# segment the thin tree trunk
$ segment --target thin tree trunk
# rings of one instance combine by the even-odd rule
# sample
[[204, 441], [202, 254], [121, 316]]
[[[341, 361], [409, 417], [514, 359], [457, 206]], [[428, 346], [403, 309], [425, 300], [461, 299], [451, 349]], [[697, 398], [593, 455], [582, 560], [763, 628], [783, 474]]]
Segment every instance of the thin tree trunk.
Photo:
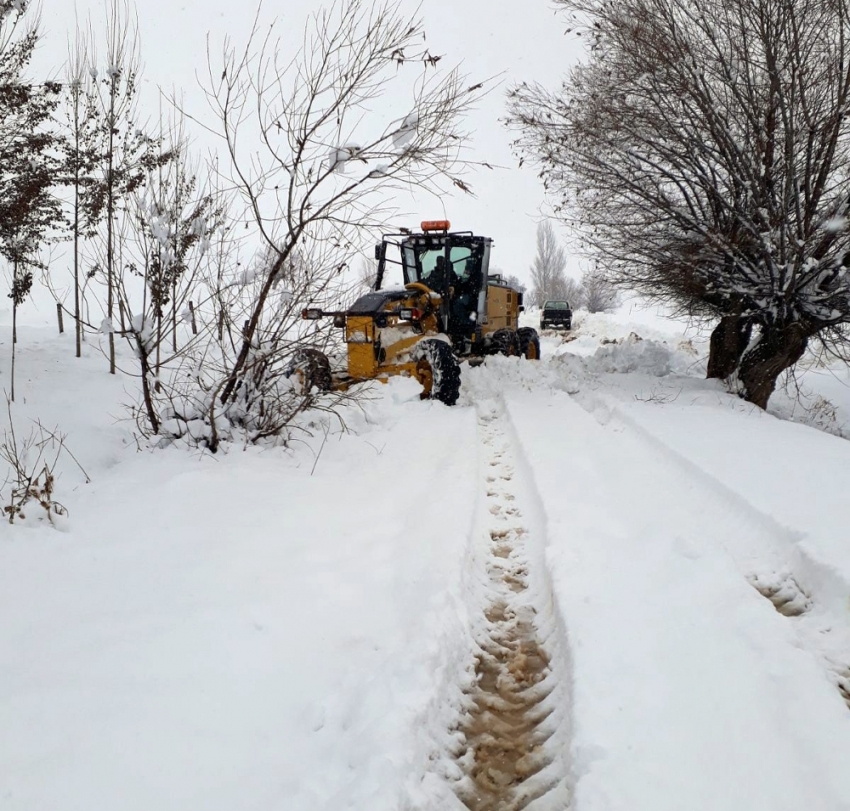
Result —
[[16, 345], [17, 341], [16, 326], [17, 304], [16, 298], [13, 302], [13, 316], [12, 331], [13, 335], [12, 346], [11, 369], [11, 374], [10, 387], [11, 391], [10, 396], [12, 402], [15, 402], [15, 379], [16, 357]]
[[79, 271], [79, 202], [78, 195], [79, 179], [78, 172], [75, 181], [74, 222], [74, 306], [75, 332], [75, 349], [77, 358], [81, 358], [82, 329], [80, 307], [81, 307], [80, 296]]
[[138, 332], [135, 336], [138, 350], [141, 372], [143, 399], [149, 422], [153, 433], [158, 435], [160, 428], [160, 424], [153, 401], [153, 397], [150, 384], [150, 366], [148, 353]]
[[107, 317], [110, 323], [109, 342], [110, 368], [110, 374], [115, 374], [116, 370], [114, 334], [114, 326], [112, 323], [114, 316], [114, 301], [112, 242], [112, 208], [111, 203], [108, 205], [107, 246], [107, 266], [108, 290]]
[[75, 90], [74, 103], [74, 177], [73, 230], [73, 258], [74, 292], [75, 346], [75, 353], [77, 358], [81, 358], [81, 349], [82, 335], [79, 268], [79, 217], [80, 203], [79, 199], [80, 177], [80, 133], [79, 90]]
[[176, 276], [173, 281], [172, 296], [172, 334], [173, 344], [172, 349], [175, 354], [177, 351], [177, 327], [178, 323], [177, 314], [177, 281]]
[[160, 376], [161, 362], [162, 327], [162, 317], [161, 313], [157, 315], [157, 338], [156, 351], [155, 374], [156, 378], [155, 387], [155, 391], [159, 394], [161, 387], [159, 380]]
[[243, 339], [239, 354], [220, 397], [222, 403], [226, 403], [236, 387], [241, 373], [248, 359], [253, 343], [253, 339], [259, 324], [267, 298], [272, 287], [276, 276], [288, 256], [289, 250], [279, 255], [273, 265], [255, 304], [251, 317], [245, 323], [243, 330]]
[[[114, 204], [114, 147], [116, 79], [113, 78], [110, 87], [110, 109], [108, 121], [109, 130], [108, 145], [107, 188], [107, 273], [108, 291], [107, 316], [111, 326], [114, 315], [114, 285], [113, 226]], [[109, 335], [110, 374], [116, 374], [115, 352], [114, 331], [111, 327]]]

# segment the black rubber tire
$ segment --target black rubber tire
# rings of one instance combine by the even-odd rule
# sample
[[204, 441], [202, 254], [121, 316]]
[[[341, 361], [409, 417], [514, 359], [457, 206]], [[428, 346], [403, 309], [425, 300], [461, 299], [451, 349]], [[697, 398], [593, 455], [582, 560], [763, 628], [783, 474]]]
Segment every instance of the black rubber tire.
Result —
[[332, 385], [332, 377], [330, 363], [326, 355], [318, 349], [307, 347], [299, 347], [293, 354], [287, 367], [286, 377], [295, 377], [301, 389], [300, 393], [307, 395], [311, 393], [314, 388], [321, 392], [331, 391]]
[[517, 332], [520, 349], [520, 354], [525, 358], [531, 360], [539, 360], [541, 351], [538, 333], [534, 328], [528, 327], [521, 327]]
[[425, 339], [416, 344], [411, 351], [411, 357], [413, 361], [427, 363], [430, 368], [432, 377], [432, 385], [430, 393], [422, 395], [440, 401], [446, 405], [451, 406], [457, 402], [460, 390], [460, 367], [451, 347], [447, 342], [436, 339]]
[[544, 330], [548, 328], [548, 324], [545, 322], [541, 321], [540, 328], [542, 330]]
[[518, 356], [520, 353], [520, 345], [517, 333], [509, 329], [500, 329], [492, 333], [490, 340], [490, 354], [501, 354], [507, 356]]

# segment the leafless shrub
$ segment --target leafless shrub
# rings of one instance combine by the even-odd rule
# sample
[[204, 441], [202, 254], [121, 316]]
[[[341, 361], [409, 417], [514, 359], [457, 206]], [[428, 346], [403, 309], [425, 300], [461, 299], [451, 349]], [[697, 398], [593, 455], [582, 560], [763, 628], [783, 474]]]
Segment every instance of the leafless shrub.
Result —
[[826, 432], [839, 436], [845, 436], [838, 421], [837, 410], [834, 404], [824, 396], [817, 395], [808, 410], [809, 419], [811, 424]]
[[[212, 275], [203, 281], [208, 294], [196, 311], [201, 338], [173, 357], [156, 398], [160, 417], [158, 432], [164, 444], [179, 438], [215, 450], [222, 441], [239, 439], [249, 442], [288, 437], [287, 428], [298, 414], [307, 409], [331, 411], [355, 396], [344, 392], [327, 391], [326, 378], [318, 389], [304, 388], [298, 375], [293, 375], [293, 361], [307, 344], [336, 360], [342, 347], [328, 320], [317, 327], [300, 316], [309, 290], [315, 295], [316, 269], [309, 260], [294, 257], [279, 273], [255, 332], [254, 343], [233, 397], [222, 403], [220, 395], [241, 346], [245, 325], [249, 318], [258, 288], [264, 284], [269, 263], [260, 256], [245, 268], [234, 254], [223, 254], [212, 269]], [[326, 282], [322, 304], [347, 298], [350, 281], [336, 275]], [[137, 410], [140, 433], [149, 437], [153, 435], [142, 409]]]
[[850, 432], [843, 421], [838, 407], [826, 397], [810, 389], [795, 369], [786, 373], [781, 389], [784, 396], [772, 404], [772, 411], [783, 418], [798, 422], [839, 437], [850, 438]]
[[682, 392], [681, 387], [677, 392], [667, 391], [662, 391], [653, 387], [650, 391], [649, 395], [644, 397], [637, 394], [633, 395], [636, 401], [647, 403], [666, 404], [672, 403], [677, 401]]
[[585, 271], [582, 277], [581, 284], [581, 300], [584, 307], [591, 313], [610, 312], [616, 309], [619, 304], [619, 297], [617, 288], [610, 280], [596, 269]]
[[[113, 294], [124, 317], [120, 330], [111, 325], [112, 332], [123, 336], [130, 345], [138, 365], [134, 372], [141, 382], [142, 404], [150, 432], [158, 434], [161, 418], [159, 412], [163, 381], [181, 354], [187, 352], [192, 344], [208, 337], [208, 331], [198, 337], [194, 308], [203, 304], [198, 299], [212, 241], [220, 233], [225, 240], [233, 226], [226, 223], [227, 197], [209, 183], [204, 184], [197, 164], [189, 154], [181, 121], [159, 140], [168, 144], [169, 161], [149, 170], [142, 187], [129, 200], [124, 233], [113, 277]], [[178, 325], [185, 325], [182, 344], [178, 340]]]
[[65, 445], [66, 436], [57, 429], [49, 430], [37, 421], [27, 437], [20, 437], [16, 430], [12, 414], [11, 403], [7, 398], [7, 411], [9, 418], [9, 425], [0, 440], [0, 459], [7, 463], [8, 469], [2, 490], [3, 512], [10, 523], [26, 519], [25, 509], [29, 513], [30, 508], [43, 510], [51, 525], [55, 525], [55, 518], [67, 516], [67, 509], [55, 499], [55, 471], [58, 460], [63, 453], [71, 457], [86, 477], [86, 482], [91, 480]]

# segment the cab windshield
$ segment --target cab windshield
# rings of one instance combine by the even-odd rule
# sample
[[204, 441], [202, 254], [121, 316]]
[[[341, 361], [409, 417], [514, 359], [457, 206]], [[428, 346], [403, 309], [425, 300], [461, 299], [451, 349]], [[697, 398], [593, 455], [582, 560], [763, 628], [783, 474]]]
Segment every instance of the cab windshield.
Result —
[[404, 274], [406, 283], [416, 282], [423, 283], [436, 292], [442, 292], [451, 287], [480, 279], [481, 263], [481, 252], [472, 250], [469, 246], [451, 246], [448, 250], [444, 247], [423, 248], [409, 244], [404, 247], [403, 254]]

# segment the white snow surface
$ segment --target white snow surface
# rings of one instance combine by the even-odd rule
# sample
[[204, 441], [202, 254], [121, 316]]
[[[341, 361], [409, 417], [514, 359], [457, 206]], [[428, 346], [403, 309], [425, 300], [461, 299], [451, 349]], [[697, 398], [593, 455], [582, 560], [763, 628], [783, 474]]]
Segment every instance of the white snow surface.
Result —
[[[565, 764], [571, 808], [580, 811], [719, 811], [850, 811], [850, 710], [838, 688], [850, 689], [850, 556], [845, 517], [850, 481], [850, 444], [841, 435], [850, 410], [846, 370], [811, 361], [800, 380], [809, 402], [825, 401], [814, 416], [780, 391], [767, 414], [746, 405], [704, 374], [706, 335], [627, 304], [615, 316], [577, 314], [573, 334], [544, 333], [541, 362], [496, 357], [463, 372], [462, 400], [453, 408], [419, 399], [418, 384], [403, 378], [369, 388], [366, 402], [339, 415], [306, 415], [289, 448], [228, 447], [216, 456], [175, 447], [157, 451], [136, 440], [122, 404], [136, 396], [133, 378], [112, 376], [97, 345], [73, 358], [73, 336], [20, 328], [13, 416], [19, 436], [29, 433], [34, 419], [61, 430], [92, 483], [67, 456], [59, 463], [55, 497], [70, 513], [54, 528], [33, 507], [22, 523], [0, 523], [0, 804], [4, 811], [285, 809], [295, 811], [463, 808], [452, 791], [463, 779], [452, 754], [474, 676], [476, 636], [482, 627], [482, 516], [489, 461], [476, 426], [497, 414], [535, 551], [534, 595], [556, 653], [560, 685], [549, 700], [562, 723], [547, 744], [555, 762]], [[0, 326], [0, 375], [8, 386], [10, 330]], [[535, 811], [564, 809], [564, 796], [553, 793], [528, 806]], [[766, 594], [786, 595], [793, 617], [780, 614]]]

